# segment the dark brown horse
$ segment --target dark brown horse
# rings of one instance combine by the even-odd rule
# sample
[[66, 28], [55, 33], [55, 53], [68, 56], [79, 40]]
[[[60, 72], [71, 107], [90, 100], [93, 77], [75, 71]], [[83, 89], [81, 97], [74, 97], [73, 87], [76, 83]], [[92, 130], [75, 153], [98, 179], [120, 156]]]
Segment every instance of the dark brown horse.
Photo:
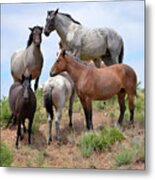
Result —
[[92, 100], [105, 100], [109, 99], [115, 95], [118, 95], [118, 100], [120, 108], [120, 114], [118, 122], [121, 127], [126, 107], [125, 106], [125, 96], [127, 93], [129, 102], [130, 116], [130, 121], [133, 125], [134, 121], [134, 97], [136, 94], [136, 90], [137, 78], [135, 73], [133, 69], [127, 65], [123, 64], [111, 65], [113, 66], [103, 68], [99, 68], [86, 66], [74, 60], [72, 56], [71, 56], [64, 50], [62, 50], [55, 63], [51, 69], [50, 73], [51, 77], [63, 71], [67, 71], [71, 77], [74, 82], [77, 93], [79, 97], [84, 110], [86, 120], [86, 124], [88, 129], [93, 129], [92, 116]]
[[16, 119], [18, 123], [17, 135], [16, 144], [17, 149], [18, 147], [19, 142], [18, 144], [19, 136], [21, 141], [22, 140], [21, 125], [22, 124], [23, 124], [24, 130], [24, 132], [26, 132], [25, 121], [26, 118], [29, 119], [28, 132], [28, 143], [31, 144], [31, 129], [34, 115], [36, 108], [36, 99], [34, 93], [31, 88], [31, 82], [32, 76], [26, 70], [26, 72], [23, 76], [22, 74], [22, 78], [21, 82], [14, 82], [12, 86], [10, 88], [9, 95], [9, 99], [10, 109], [12, 114], [12, 118]]

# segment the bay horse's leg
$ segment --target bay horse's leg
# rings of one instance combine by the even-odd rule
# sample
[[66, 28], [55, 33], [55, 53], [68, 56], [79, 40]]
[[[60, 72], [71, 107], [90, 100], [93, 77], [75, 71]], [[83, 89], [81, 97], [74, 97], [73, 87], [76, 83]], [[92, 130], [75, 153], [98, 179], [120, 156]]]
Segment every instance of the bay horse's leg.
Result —
[[118, 124], [121, 126], [122, 126], [123, 118], [124, 118], [124, 114], [126, 109], [125, 104], [125, 95], [126, 93], [124, 89], [120, 89], [122, 90], [118, 93], [118, 100], [120, 108], [120, 115], [118, 120]]
[[128, 94], [129, 107], [130, 113], [130, 123], [133, 124], [134, 124], [134, 95], [132, 94]]
[[92, 116], [92, 104], [91, 100], [87, 100], [80, 98], [81, 103], [83, 107], [86, 120], [86, 125], [88, 130], [93, 129]]
[[49, 135], [48, 133], [49, 138], [48, 140], [48, 144], [49, 146], [50, 142], [52, 142], [52, 125], [53, 117], [49, 112], [48, 115], [48, 126], [49, 130], [48, 131]]
[[35, 81], [34, 88], [35, 92], [36, 91], [38, 87], [39, 77], [41, 76], [38, 76]]
[[18, 141], [20, 136], [21, 138], [21, 119], [19, 118], [17, 118], [18, 122], [17, 136], [16, 141], [16, 148], [18, 148]]
[[[7, 128], [8, 128], [11, 122], [13, 125], [14, 120], [14, 116], [15, 117], [13, 113], [12, 113], [10, 117], [6, 126], [4, 127]], [[12, 126], [12, 125], [11, 124], [11, 126]]]
[[32, 117], [31, 119], [29, 119], [28, 132], [28, 144], [31, 144], [31, 132], [33, 119]]
[[60, 121], [62, 113], [62, 109], [57, 109], [56, 112], [56, 120], [55, 124], [56, 128], [56, 140], [59, 141], [60, 141], [60, 129], [59, 124], [60, 126]]
[[69, 108], [68, 112], [69, 118], [69, 127], [72, 127], [72, 111], [74, 98], [75, 92], [74, 88], [72, 91], [72, 94], [69, 101]]

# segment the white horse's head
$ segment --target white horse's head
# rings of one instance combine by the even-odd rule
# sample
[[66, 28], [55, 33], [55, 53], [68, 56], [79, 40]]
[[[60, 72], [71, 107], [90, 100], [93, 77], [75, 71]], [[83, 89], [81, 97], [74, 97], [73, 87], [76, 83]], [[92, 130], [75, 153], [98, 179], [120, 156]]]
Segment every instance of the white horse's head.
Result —
[[45, 24], [44, 34], [47, 36], [49, 36], [50, 33], [55, 30], [55, 17], [57, 14], [59, 10], [59, 9], [54, 10], [56, 11], [47, 11], [46, 26]]

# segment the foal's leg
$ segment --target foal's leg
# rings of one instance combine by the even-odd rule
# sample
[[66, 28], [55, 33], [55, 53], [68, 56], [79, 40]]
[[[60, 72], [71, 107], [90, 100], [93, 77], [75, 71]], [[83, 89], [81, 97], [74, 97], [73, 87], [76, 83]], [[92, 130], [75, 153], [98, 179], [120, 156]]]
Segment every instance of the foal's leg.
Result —
[[55, 124], [56, 128], [56, 140], [59, 141], [60, 141], [60, 126], [59, 128], [60, 124], [60, 120], [62, 115], [62, 109], [57, 109], [56, 112], [56, 120]]
[[118, 121], [118, 123], [121, 127], [122, 125], [123, 120], [124, 116], [124, 113], [126, 109], [125, 104], [125, 94], [126, 94], [125, 90], [122, 89], [118, 94], [118, 100], [120, 108], [120, 115]]
[[36, 91], [38, 87], [39, 79], [40, 76], [38, 76], [35, 81], [34, 88], [35, 92]]
[[72, 111], [74, 98], [75, 92], [75, 91], [73, 88], [72, 94], [69, 101], [69, 108], [68, 112], [69, 118], [69, 127], [72, 127]]
[[128, 94], [129, 107], [130, 111], [130, 123], [133, 124], [134, 124], [134, 95], [132, 94]]

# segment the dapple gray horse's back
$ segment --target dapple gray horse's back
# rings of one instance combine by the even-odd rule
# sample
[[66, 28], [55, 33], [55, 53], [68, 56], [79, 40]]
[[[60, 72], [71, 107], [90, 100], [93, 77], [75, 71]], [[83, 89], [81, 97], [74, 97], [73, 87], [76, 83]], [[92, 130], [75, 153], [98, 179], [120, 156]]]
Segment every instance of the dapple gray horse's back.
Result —
[[48, 36], [52, 31], [56, 30], [62, 41], [64, 48], [70, 51], [82, 60], [89, 60], [93, 59], [94, 61], [100, 59], [100, 58], [108, 65], [114, 64], [117, 63], [123, 63], [124, 45], [123, 40], [121, 36], [115, 31], [113, 29], [107, 28], [99, 28], [93, 29], [87, 28], [83, 26], [78, 22], [73, 19], [69, 14], [62, 13], [58, 13], [58, 9], [55, 11], [48, 11], [47, 17], [46, 20], [46, 25], [44, 31], [45, 35]]

